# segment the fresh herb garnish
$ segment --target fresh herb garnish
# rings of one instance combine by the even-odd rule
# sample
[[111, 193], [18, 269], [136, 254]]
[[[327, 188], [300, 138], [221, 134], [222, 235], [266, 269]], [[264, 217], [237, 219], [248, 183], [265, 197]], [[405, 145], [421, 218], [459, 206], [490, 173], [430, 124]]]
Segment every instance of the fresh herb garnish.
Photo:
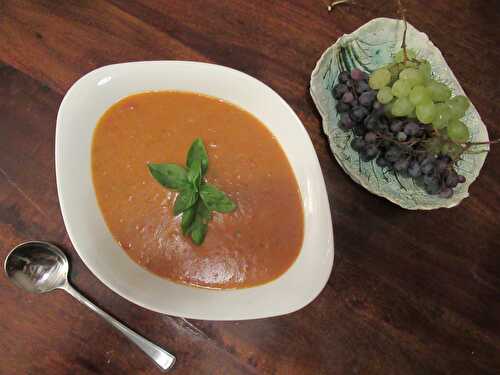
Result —
[[151, 174], [162, 186], [179, 192], [174, 203], [174, 215], [182, 214], [181, 228], [184, 235], [190, 235], [194, 243], [198, 245], [202, 244], [206, 235], [208, 228], [208, 223], [212, 218], [211, 211], [226, 213], [234, 211], [237, 206], [226, 194], [213, 185], [206, 183], [204, 177], [208, 169], [208, 156], [202, 140], [199, 138], [193, 142], [188, 152], [186, 164], [188, 168], [175, 164], [155, 164], [149, 163], [148, 167]]

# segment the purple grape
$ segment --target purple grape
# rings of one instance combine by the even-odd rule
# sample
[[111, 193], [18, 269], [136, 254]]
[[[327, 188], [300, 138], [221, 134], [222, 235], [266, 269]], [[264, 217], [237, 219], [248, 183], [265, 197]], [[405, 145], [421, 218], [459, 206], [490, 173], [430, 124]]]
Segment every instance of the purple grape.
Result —
[[365, 142], [362, 138], [358, 137], [354, 137], [351, 142], [351, 146], [354, 150], [359, 152], [360, 151], [364, 149], [366, 143]]
[[382, 116], [384, 113], [385, 112], [384, 105], [376, 100], [373, 103], [372, 110], [372, 114], [375, 116]]
[[451, 171], [446, 177], [445, 179], [445, 183], [448, 188], [453, 188], [457, 186], [458, 182], [458, 176], [455, 171]]
[[439, 181], [439, 177], [434, 174], [423, 175], [423, 181], [425, 185], [428, 185], [436, 183], [439, 184], [440, 180]]
[[351, 89], [354, 88], [354, 82], [353, 80], [349, 78], [345, 83], [346, 86]]
[[356, 107], [359, 106], [359, 101], [356, 99], [355, 99], [350, 103], [352, 107]]
[[362, 94], [362, 93], [367, 91], [371, 89], [370, 88], [367, 82], [363, 80], [360, 80], [355, 82], [355, 89], [358, 94]]
[[404, 124], [404, 122], [400, 120], [394, 120], [391, 122], [390, 129], [391, 131], [395, 133], [401, 132], [403, 128]]
[[354, 80], [358, 81], [362, 80], [367, 79], [367, 75], [364, 72], [357, 68], [355, 68], [351, 70], [351, 78]]
[[386, 159], [380, 156], [379, 156], [376, 161], [376, 163], [379, 167], [383, 168], [389, 166], [390, 164]]
[[440, 193], [439, 191], [439, 197], [446, 199], [451, 197], [453, 194], [453, 190], [451, 188], [447, 187], [447, 188], [442, 189]]
[[340, 101], [336, 103], [336, 106], [337, 112], [342, 113], [347, 112], [351, 109], [349, 105], [349, 104], [344, 103]]
[[404, 132], [409, 136], [415, 136], [419, 132], [420, 128], [418, 124], [414, 122], [408, 122], [404, 127]]
[[436, 163], [436, 169], [438, 173], [441, 173], [448, 169], [448, 163], [447, 161], [443, 159], [438, 159]]
[[365, 133], [365, 130], [362, 124], [355, 122], [355, 124], [353, 128], [353, 133], [357, 136], [363, 137]]
[[421, 156], [421, 164], [423, 165], [431, 163], [431, 164], [434, 163], [435, 159], [432, 155], [426, 154]]
[[408, 159], [400, 159], [394, 163], [394, 169], [399, 172], [405, 172], [407, 171], [409, 166], [409, 162]]
[[339, 100], [342, 96], [344, 93], [348, 91], [348, 87], [344, 84], [340, 83], [336, 85], [335, 85], [332, 90], [332, 93], [335, 99]]
[[343, 71], [339, 74], [338, 78], [339, 82], [344, 83], [346, 83], [350, 78], [350, 73], [347, 71]]
[[376, 99], [373, 104], [373, 109], [374, 111], [383, 110], [384, 108], [383, 104], [379, 102]]
[[343, 102], [348, 104], [352, 102], [354, 100], [354, 96], [352, 92], [348, 91], [343, 94], [342, 99]]
[[383, 133], [389, 132], [388, 131], [388, 123], [389, 125], [388, 119], [384, 116], [382, 116], [378, 118], [377, 129], [378, 130]]
[[422, 164], [421, 166], [421, 170], [422, 174], [427, 175], [429, 175], [433, 173], [434, 171], [434, 163], [429, 163], [425, 164]]
[[409, 165], [408, 169], [408, 173], [411, 177], [415, 178], [420, 176], [421, 174], [421, 170], [418, 161], [414, 160], [412, 160]]
[[356, 121], [361, 121], [368, 115], [368, 111], [365, 107], [359, 106], [352, 108], [351, 117]]
[[387, 126], [388, 129], [390, 123], [389, 119], [385, 116], [381, 116], [379, 119], [380, 122]]
[[379, 150], [377, 146], [374, 144], [368, 144], [364, 150], [360, 153], [361, 159], [366, 162], [374, 159], [379, 154]]
[[395, 162], [399, 159], [401, 155], [401, 150], [398, 148], [400, 147], [392, 146], [387, 150], [387, 151], [385, 154], [385, 158], [390, 162], [394, 163]]
[[377, 135], [373, 132], [367, 132], [365, 135], [364, 140], [369, 143], [372, 143], [376, 141], [377, 139]]
[[463, 175], [458, 175], [458, 183], [463, 183], [467, 180], [466, 179]]
[[366, 129], [369, 130], [373, 130], [376, 128], [377, 124], [377, 119], [371, 115], [368, 115], [364, 120], [364, 124]]
[[370, 90], [362, 93], [358, 99], [360, 104], [366, 107], [371, 107], [374, 101], [376, 96], [376, 92], [372, 90]]
[[344, 129], [345, 130], [349, 130], [353, 128], [354, 124], [354, 123], [348, 113], [342, 113], [340, 121], [340, 127]]
[[427, 193], [432, 195], [436, 194], [441, 190], [440, 187], [439, 180], [436, 176], [432, 175], [425, 175], [423, 179], [424, 187]]

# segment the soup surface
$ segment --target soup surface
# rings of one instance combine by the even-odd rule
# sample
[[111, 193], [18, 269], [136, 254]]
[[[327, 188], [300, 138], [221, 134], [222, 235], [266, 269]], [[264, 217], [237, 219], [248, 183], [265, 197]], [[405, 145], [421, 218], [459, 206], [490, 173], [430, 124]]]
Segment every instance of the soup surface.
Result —
[[[303, 211], [299, 189], [289, 162], [277, 141], [262, 123], [252, 115], [236, 106], [215, 98], [187, 92], [144, 92], [124, 98], [114, 105], [102, 116], [94, 133], [92, 149], [92, 172], [97, 199], [106, 222], [115, 239], [133, 260], [153, 273], [177, 282], [212, 288], [237, 288], [253, 286], [271, 281], [282, 274], [292, 265], [300, 250], [303, 238]], [[177, 193], [161, 186], [149, 173], [147, 163], [175, 163], [185, 165], [187, 152], [192, 142], [199, 137], [203, 140], [208, 153], [209, 165], [206, 180], [224, 191], [239, 207], [232, 213], [214, 213], [205, 240], [201, 246], [196, 245], [180, 230], [180, 216], [173, 216], [173, 205]]]

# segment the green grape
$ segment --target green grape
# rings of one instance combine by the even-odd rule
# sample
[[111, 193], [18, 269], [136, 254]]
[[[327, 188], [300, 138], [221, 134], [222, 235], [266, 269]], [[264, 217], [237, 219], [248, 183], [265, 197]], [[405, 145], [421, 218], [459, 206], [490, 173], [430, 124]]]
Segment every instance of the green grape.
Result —
[[469, 133], [468, 129], [464, 123], [458, 120], [454, 120], [448, 125], [447, 130], [447, 134], [450, 139], [455, 142], [460, 143], [466, 142], [469, 138]]
[[397, 117], [401, 117], [409, 115], [414, 109], [415, 107], [410, 101], [407, 97], [400, 97], [395, 100], [391, 110], [392, 115]]
[[420, 85], [413, 87], [411, 91], [410, 90], [409, 98], [411, 102], [415, 105], [417, 105], [421, 103], [422, 102], [430, 100], [430, 95], [429, 91], [423, 86]]
[[409, 61], [405, 64], [400, 64], [402, 65], [406, 68], [416, 68], [414, 69], [418, 68], [419, 63], [417, 62], [419, 61]]
[[436, 110], [435, 105], [432, 101], [428, 100], [423, 102], [416, 106], [416, 111], [417, 119], [421, 122], [425, 124], [427, 124], [431, 123], [436, 113]]
[[418, 69], [422, 74], [424, 81], [425, 82], [429, 81], [431, 78], [432, 69], [430, 64], [428, 61], [424, 60], [423, 59], [419, 65]]
[[400, 62], [395, 64], [398, 65], [399, 69], [400, 72], [405, 69], [409, 68], [413, 69], [417, 69], [419, 64], [419, 62], [415, 60], [413, 61], [408, 61], [405, 63]]
[[432, 80], [427, 83], [427, 87], [430, 93], [431, 97], [431, 99], [435, 102], [444, 102], [450, 98], [451, 96], [451, 91], [445, 84], [438, 82], [434, 80]]
[[385, 68], [388, 69], [391, 74], [391, 82], [393, 82], [397, 80], [401, 71], [402, 67], [401, 64], [394, 63], [386, 66]]
[[[395, 62], [400, 63], [404, 61], [404, 53], [403, 49], [401, 49], [395, 54], [393, 59]], [[407, 49], [407, 56], [409, 60], [415, 59], [416, 55], [415, 51], [411, 49]]]
[[433, 137], [424, 143], [426, 150], [430, 153], [434, 155], [436, 155], [440, 153], [442, 148], [441, 139], [437, 137]]
[[411, 113], [407, 115], [408, 118], [415, 119], [417, 118], [416, 113], [416, 108], [414, 107]]
[[407, 68], [403, 70], [402, 70], [399, 76], [400, 80], [401, 79], [407, 80], [410, 83], [412, 87], [418, 85], [422, 84], [424, 80], [422, 73], [418, 70], [414, 68]]
[[433, 127], [436, 129], [441, 129], [445, 128], [452, 118], [452, 115], [448, 105], [444, 103], [440, 103], [436, 104], [436, 113], [432, 122]]
[[392, 101], [384, 105], [384, 110], [385, 114], [389, 117], [392, 117], [392, 109], [394, 102], [395, 101]]
[[377, 99], [380, 103], [385, 104], [386, 104], [392, 101], [393, 97], [391, 90], [391, 88], [386, 86], [380, 89], [377, 94]]
[[457, 159], [463, 151], [463, 148], [458, 144], [451, 142], [447, 142], [442, 145], [441, 149], [441, 153], [445, 155], [447, 155], [453, 159]]
[[373, 89], [377, 90], [388, 85], [390, 82], [391, 78], [391, 74], [388, 69], [384, 68], [381, 68], [372, 73], [369, 78], [369, 86]]
[[451, 100], [447, 100], [445, 104], [448, 106], [451, 116], [452, 119], [458, 119], [462, 118], [465, 114], [465, 109], [464, 111], [463, 106], [464, 105], [459, 102]]
[[392, 89], [392, 94], [397, 97], [405, 97], [409, 95], [411, 88], [411, 84], [405, 80], [399, 79], [393, 84]]
[[457, 107], [461, 109], [465, 112], [469, 108], [470, 104], [470, 102], [467, 97], [466, 97], [462, 95], [458, 95], [450, 99], [450, 103], [451, 102], [457, 105]]

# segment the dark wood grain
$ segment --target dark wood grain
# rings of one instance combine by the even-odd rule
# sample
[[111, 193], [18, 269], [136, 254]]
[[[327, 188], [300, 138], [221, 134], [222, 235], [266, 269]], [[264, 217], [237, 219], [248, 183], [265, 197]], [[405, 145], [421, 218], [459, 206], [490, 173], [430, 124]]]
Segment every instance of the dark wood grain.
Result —
[[[28, 239], [44, 239], [63, 245], [72, 260], [72, 281], [80, 290], [134, 329], [177, 354], [176, 374], [500, 374], [500, 147], [492, 148], [480, 177], [471, 187], [471, 196], [457, 208], [427, 212], [407, 212], [369, 193], [349, 179], [334, 161], [321, 130], [319, 117], [308, 94], [309, 75], [321, 53], [341, 35], [350, 32], [375, 16], [395, 16], [395, 1], [357, 1], [355, 6], [339, 6], [332, 15], [326, 11], [326, 1], [276, 1], [124, 1], [0, 1], [0, 244], [2, 259], [13, 245]], [[317, 151], [329, 194], [335, 233], [335, 269], [325, 289], [313, 303], [298, 312], [283, 317], [241, 322], [195, 321], [161, 315], [140, 308], [119, 297], [99, 283], [76, 255], [68, 238], [59, 211], [54, 172], [54, 133], [57, 110], [64, 93], [78, 77], [97, 67], [116, 62], [154, 59], [176, 59], [215, 62], [245, 71], [270, 85], [290, 103], [305, 125]], [[41, 296], [29, 295], [11, 286], [3, 275], [0, 279], [0, 374], [158, 374], [149, 361], [101, 320], [61, 292]], [[440, 49], [486, 123], [492, 138], [500, 138], [498, 67], [500, 62], [500, 4], [496, 1], [429, 1], [404, 0], [410, 22], [426, 33]]]

